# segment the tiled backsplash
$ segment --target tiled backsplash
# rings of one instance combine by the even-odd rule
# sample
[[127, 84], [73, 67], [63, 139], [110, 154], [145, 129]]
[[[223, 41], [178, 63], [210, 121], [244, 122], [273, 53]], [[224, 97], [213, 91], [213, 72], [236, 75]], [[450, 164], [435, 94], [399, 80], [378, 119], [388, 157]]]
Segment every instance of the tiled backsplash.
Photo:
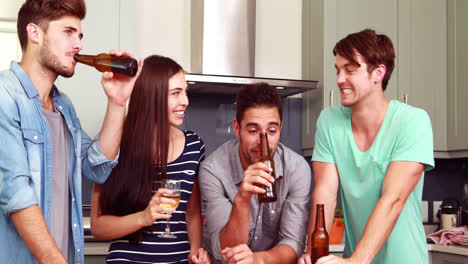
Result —
[[439, 208], [434, 207], [434, 203], [448, 199], [455, 199], [461, 202], [462, 198], [462, 192], [463, 184], [468, 182], [468, 158], [460, 158], [456, 159], [435, 159], [435, 167], [433, 170], [426, 172], [423, 193], [423, 201], [428, 201], [428, 223], [431, 224], [439, 221], [435, 220], [432, 212], [437, 211]]

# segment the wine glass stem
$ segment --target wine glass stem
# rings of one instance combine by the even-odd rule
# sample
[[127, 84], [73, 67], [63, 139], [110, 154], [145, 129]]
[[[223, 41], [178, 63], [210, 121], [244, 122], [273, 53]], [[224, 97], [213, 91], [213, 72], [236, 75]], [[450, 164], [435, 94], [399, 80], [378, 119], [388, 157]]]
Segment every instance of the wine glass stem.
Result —
[[168, 218], [166, 222], [165, 234], [166, 233], [170, 233], [171, 231], [170, 230], [170, 226], [169, 219], [171, 218]]

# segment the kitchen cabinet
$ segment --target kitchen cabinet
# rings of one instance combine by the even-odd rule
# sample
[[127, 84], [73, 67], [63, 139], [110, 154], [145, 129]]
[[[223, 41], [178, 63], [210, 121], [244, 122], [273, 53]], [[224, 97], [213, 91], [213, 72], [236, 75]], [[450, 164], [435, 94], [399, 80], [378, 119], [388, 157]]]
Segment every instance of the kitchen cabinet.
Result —
[[466, 264], [468, 261], [468, 256], [461, 255], [449, 253], [441, 252], [430, 252], [430, 263], [433, 264]]
[[399, 21], [398, 34], [398, 50], [400, 56], [398, 66], [399, 77], [398, 82], [399, 90], [399, 100], [426, 110], [431, 118], [434, 136], [434, 151], [435, 157], [445, 158], [454, 157], [468, 157], [468, 104], [464, 103], [468, 100], [468, 91], [464, 87], [468, 78], [468, 62], [467, 64], [468, 54], [465, 50], [468, 43], [468, 20], [465, 15], [468, 10], [468, 5], [467, 1], [451, 0], [445, 1], [431, 0], [429, 5], [427, 0], [416, 0], [414, 1], [400, 1], [398, 17]]
[[84, 263], [87, 264], [98, 264], [105, 263], [105, 259], [107, 256], [110, 243], [108, 242], [85, 242], [85, 258]]
[[[407, 1], [403, 0], [383, 1], [359, 0], [353, 1], [334, 0], [304, 2], [303, 23], [304, 27], [303, 46], [306, 51], [302, 53], [306, 58], [303, 62], [303, 78], [317, 79], [323, 89], [322, 99], [322, 108], [340, 104], [340, 97], [336, 82], [336, 76], [334, 66], [335, 58], [332, 53], [335, 43], [350, 33], [356, 32], [366, 28], [371, 28], [390, 37], [394, 44], [396, 55], [396, 65], [385, 94], [388, 99], [395, 99], [426, 110], [431, 118], [434, 137], [434, 153], [436, 157], [444, 158], [453, 157], [468, 157], [468, 103], [468, 90], [463, 87], [468, 81], [468, 53], [465, 48], [468, 44], [468, 18], [464, 15], [468, 10], [468, 2], [461, 0], [417, 0]], [[307, 125], [314, 118], [315, 110], [310, 104], [317, 103], [306, 93], [303, 98], [303, 130], [302, 145], [305, 156], [311, 156], [314, 144], [315, 126]], [[322, 71], [317, 67], [323, 67]]]
[[[325, 1], [303, 1], [303, 79], [318, 80], [323, 91], [317, 99], [317, 93], [311, 92], [303, 93], [303, 109], [302, 142], [304, 156], [311, 156], [313, 151], [315, 130], [315, 123], [321, 109], [334, 105], [340, 105], [340, 95], [336, 84], [335, 57], [332, 52], [335, 43], [350, 33], [369, 28], [386, 34], [395, 41], [398, 35], [398, 1], [390, 1], [357, 0], [353, 1], [341, 0], [329, 0]], [[394, 70], [386, 92], [387, 99], [398, 99], [398, 72]]]
[[448, 156], [464, 157], [468, 157], [468, 103], [468, 86], [468, 53], [466, 47], [468, 47], [468, 18], [466, 15], [468, 12], [468, 1], [460, 0], [447, 0], [448, 17], [447, 20], [448, 25], [447, 30], [448, 42], [447, 53], [447, 72], [448, 76], [447, 97], [447, 119], [443, 127], [446, 128], [446, 134], [441, 145], [441, 151], [448, 150]]

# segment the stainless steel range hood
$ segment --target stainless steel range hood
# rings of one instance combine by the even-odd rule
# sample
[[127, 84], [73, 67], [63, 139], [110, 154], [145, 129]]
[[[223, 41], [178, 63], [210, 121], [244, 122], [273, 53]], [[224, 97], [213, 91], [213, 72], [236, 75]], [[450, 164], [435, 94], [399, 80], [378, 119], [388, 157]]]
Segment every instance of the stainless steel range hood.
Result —
[[243, 85], [259, 82], [265, 82], [276, 87], [283, 97], [318, 88], [318, 81], [282, 79], [280, 75], [276, 78], [266, 78], [255, 75], [255, 58], [256, 0], [248, 0], [223, 1], [215, 0], [191, 0], [191, 65], [192, 73], [187, 73], [186, 78], [192, 94], [202, 93], [221, 94], [235, 94]]

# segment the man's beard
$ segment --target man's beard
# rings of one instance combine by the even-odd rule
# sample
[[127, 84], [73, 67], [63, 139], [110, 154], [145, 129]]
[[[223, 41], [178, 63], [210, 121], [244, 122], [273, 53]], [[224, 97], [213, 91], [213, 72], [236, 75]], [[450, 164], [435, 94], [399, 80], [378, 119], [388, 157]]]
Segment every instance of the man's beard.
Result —
[[47, 39], [46, 41], [45, 39], [44, 42], [43, 47], [41, 47], [40, 54], [40, 58], [43, 65], [50, 70], [63, 77], [68, 78], [74, 75], [74, 66], [69, 69], [61, 63], [60, 64], [59, 58], [50, 50]]

